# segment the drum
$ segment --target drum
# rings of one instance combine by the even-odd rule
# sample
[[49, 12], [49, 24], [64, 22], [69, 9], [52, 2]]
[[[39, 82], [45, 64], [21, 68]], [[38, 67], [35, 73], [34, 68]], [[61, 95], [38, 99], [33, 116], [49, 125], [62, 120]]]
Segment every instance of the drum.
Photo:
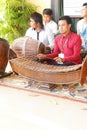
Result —
[[17, 56], [15, 52], [10, 48], [9, 51], [9, 60], [16, 58], [17, 58]]
[[39, 53], [43, 53], [44, 55], [45, 51], [45, 45], [42, 43], [29, 37], [24, 36], [26, 37], [21, 37], [14, 40], [12, 44], [12, 49], [17, 55], [17, 57], [26, 57], [26, 58], [30, 57], [35, 56]]
[[0, 75], [4, 74], [8, 61], [9, 55], [9, 45], [8, 41], [2, 38], [0, 38]]

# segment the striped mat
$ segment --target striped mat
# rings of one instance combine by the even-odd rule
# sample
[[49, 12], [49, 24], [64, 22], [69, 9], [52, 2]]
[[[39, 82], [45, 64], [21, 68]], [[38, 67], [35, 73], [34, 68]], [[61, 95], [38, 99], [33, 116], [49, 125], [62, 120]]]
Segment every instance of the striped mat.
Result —
[[38, 82], [30, 79], [25, 79], [27, 78], [20, 76], [22, 75], [11, 74], [13, 75], [11, 75], [7, 77], [3, 77], [5, 78], [0, 79], [0, 86], [7, 87], [19, 90], [25, 91], [29, 92], [28, 91], [36, 94], [37, 93], [38, 95], [43, 94], [49, 96], [58, 97], [56, 98], [61, 98], [69, 100], [74, 101], [85, 103], [87, 103], [87, 82], [85, 82], [85, 83], [82, 87], [79, 83], [73, 84], [66, 85], [68, 84], [60, 85], [51, 85], [49, 88], [49, 84], [43, 83]]

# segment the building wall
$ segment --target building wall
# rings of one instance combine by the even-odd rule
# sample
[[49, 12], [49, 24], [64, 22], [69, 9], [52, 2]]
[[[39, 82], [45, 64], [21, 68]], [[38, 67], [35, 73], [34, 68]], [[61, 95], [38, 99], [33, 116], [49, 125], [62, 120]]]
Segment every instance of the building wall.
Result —
[[37, 6], [37, 11], [41, 13], [42, 13], [43, 9], [46, 8], [50, 8], [51, 6], [51, 0], [25, 0]]

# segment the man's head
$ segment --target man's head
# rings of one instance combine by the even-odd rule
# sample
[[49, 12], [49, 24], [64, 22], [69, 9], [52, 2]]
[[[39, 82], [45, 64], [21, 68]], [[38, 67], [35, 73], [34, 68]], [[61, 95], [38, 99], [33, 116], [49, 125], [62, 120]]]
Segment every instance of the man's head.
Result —
[[68, 34], [70, 31], [72, 22], [70, 17], [68, 16], [63, 16], [59, 18], [58, 25], [60, 33], [64, 35]]
[[48, 8], [47, 8], [43, 10], [43, 19], [45, 23], [49, 23], [51, 21], [53, 14], [52, 9]]
[[82, 7], [82, 13], [81, 11], [82, 17], [87, 17], [87, 3], [84, 3]]
[[43, 22], [42, 15], [40, 13], [36, 12], [35, 11], [32, 15], [31, 13], [30, 20], [30, 25], [32, 28], [36, 28], [38, 25], [42, 27], [40, 28], [43, 28]]

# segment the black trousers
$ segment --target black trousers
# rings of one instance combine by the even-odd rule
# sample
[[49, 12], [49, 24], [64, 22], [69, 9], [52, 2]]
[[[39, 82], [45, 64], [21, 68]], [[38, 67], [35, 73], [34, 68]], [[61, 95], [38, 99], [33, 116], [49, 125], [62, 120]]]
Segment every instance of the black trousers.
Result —
[[66, 62], [62, 64], [57, 63], [55, 60], [51, 59], [43, 59], [45, 60], [40, 60], [39, 62], [51, 65], [60, 66], [65, 66], [76, 65], [74, 63], [70, 62]]
[[67, 63], [59, 64], [58, 63], [56, 64], [53, 65], [60, 66], [65, 66], [76, 65], [74, 63], [70, 62], [65, 62]]

